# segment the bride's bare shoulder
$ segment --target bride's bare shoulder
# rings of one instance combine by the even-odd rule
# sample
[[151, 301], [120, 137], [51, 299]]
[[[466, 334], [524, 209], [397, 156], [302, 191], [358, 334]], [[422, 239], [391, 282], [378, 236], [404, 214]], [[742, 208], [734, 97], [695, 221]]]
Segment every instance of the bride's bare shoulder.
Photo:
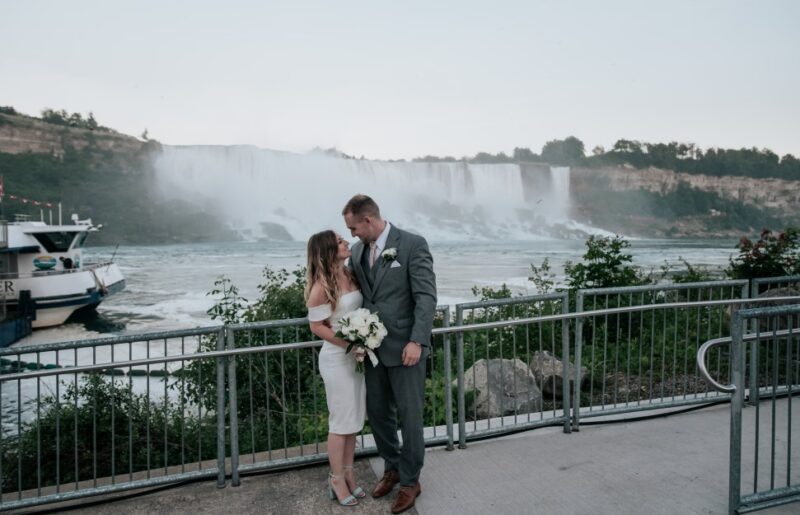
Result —
[[314, 307], [322, 305], [328, 303], [322, 286], [318, 282], [311, 287], [309, 292], [309, 296], [307, 302], [307, 307]]

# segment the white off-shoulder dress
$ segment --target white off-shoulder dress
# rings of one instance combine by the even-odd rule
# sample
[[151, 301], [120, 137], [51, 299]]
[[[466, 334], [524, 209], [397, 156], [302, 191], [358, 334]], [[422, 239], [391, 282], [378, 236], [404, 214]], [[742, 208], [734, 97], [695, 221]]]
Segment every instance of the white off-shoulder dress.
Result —
[[[352, 354], [346, 353], [344, 348], [325, 341], [319, 353], [319, 370], [325, 385], [327, 404], [329, 412], [329, 432], [336, 434], [351, 434], [360, 432], [364, 426], [366, 398], [366, 391], [363, 375], [355, 370], [356, 363]], [[332, 313], [331, 304], [326, 304], [310, 308], [308, 312], [308, 321], [315, 322], [330, 320], [334, 332], [338, 331], [338, 322], [345, 314], [361, 307], [363, 298], [359, 290], [342, 294], [338, 299], [336, 310]]]

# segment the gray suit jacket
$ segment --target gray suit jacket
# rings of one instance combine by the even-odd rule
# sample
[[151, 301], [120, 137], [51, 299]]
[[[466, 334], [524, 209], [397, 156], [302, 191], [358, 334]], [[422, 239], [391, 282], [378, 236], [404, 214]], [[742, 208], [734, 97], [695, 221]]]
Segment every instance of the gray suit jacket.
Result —
[[423, 346], [423, 356], [430, 345], [430, 339], [437, 301], [435, 275], [433, 269], [433, 260], [426, 241], [423, 237], [404, 231], [391, 225], [384, 251], [393, 248], [397, 249], [397, 255], [393, 262], [378, 256], [372, 281], [368, 280], [369, 271], [361, 264], [365, 248], [361, 240], [352, 247], [351, 265], [358, 280], [364, 299], [363, 306], [373, 312], [377, 312], [388, 333], [378, 350], [379, 359], [384, 366], [402, 366], [402, 350], [409, 341], [415, 341]]

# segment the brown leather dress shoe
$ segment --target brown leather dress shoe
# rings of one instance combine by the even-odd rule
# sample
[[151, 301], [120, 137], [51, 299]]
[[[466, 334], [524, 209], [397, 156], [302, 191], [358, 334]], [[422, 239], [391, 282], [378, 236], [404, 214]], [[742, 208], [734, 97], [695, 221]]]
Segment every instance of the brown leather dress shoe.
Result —
[[372, 492], [372, 498], [379, 498], [385, 496], [391, 492], [400, 479], [398, 470], [386, 470], [383, 476], [376, 485]]
[[394, 514], [399, 514], [409, 509], [415, 505], [415, 500], [421, 493], [421, 487], [418, 481], [414, 486], [402, 486], [399, 491], [396, 499], [392, 506], [391, 511]]

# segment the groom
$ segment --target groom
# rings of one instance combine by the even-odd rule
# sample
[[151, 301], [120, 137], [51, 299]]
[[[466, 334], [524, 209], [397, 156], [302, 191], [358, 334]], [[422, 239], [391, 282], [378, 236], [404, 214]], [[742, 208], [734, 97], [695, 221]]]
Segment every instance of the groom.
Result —
[[[348, 201], [342, 212], [346, 224], [352, 235], [361, 240], [352, 246], [351, 264], [362, 290], [365, 308], [378, 313], [388, 332], [377, 352], [380, 364], [365, 366], [365, 379], [367, 391], [367, 413], [379, 453], [384, 460], [384, 474], [371, 493], [376, 498], [388, 495], [399, 481], [400, 489], [391, 513], [400, 513], [414, 506], [416, 497], [421, 493], [419, 478], [424, 458], [423, 411], [426, 358], [430, 350], [430, 339], [436, 305], [436, 288], [432, 257], [425, 239], [397, 228], [381, 218], [379, 207], [372, 198], [365, 195], [356, 195]], [[397, 437], [398, 417], [403, 441], [402, 449]]]

